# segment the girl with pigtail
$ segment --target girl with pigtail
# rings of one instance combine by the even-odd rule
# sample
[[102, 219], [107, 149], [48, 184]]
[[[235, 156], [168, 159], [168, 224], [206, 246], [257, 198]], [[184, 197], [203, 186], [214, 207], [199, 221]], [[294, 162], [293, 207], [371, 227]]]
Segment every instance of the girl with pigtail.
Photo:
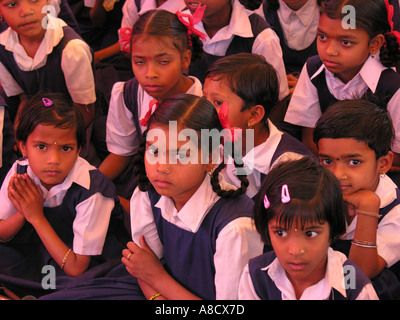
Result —
[[317, 43], [318, 55], [308, 59], [301, 73], [286, 114], [285, 121], [301, 127], [302, 131], [302, 141], [317, 154], [317, 150], [312, 137], [316, 122], [328, 107], [339, 100], [353, 99], [360, 99], [372, 94], [384, 100], [384, 106], [391, 115], [395, 129], [395, 138], [392, 145], [392, 150], [395, 154], [393, 166], [400, 166], [400, 114], [397, 109], [400, 102], [400, 76], [393, 68], [400, 62], [400, 33], [396, 31], [395, 10], [388, 0], [322, 0], [317, 37]]
[[[179, 13], [175, 14], [165, 10], [151, 10], [140, 16], [132, 29], [124, 27], [121, 43], [124, 50], [130, 53], [134, 78], [126, 82], [118, 82], [113, 86], [107, 119], [106, 132], [107, 149], [110, 153], [98, 169], [116, 183], [118, 195], [129, 200], [136, 185], [135, 179], [132, 175], [132, 157], [136, 152], [149, 117], [155, 104], [174, 94], [187, 93], [202, 96], [202, 85], [198, 79], [184, 74], [191, 62], [201, 56], [202, 50], [201, 34], [194, 27], [194, 17]], [[202, 14], [200, 10], [195, 16], [201, 19]]]
[[[150, 118], [145, 142], [134, 159], [136, 174], [138, 178], [138, 187], [131, 198], [131, 226], [133, 242], [129, 242], [123, 253], [122, 261], [130, 274], [137, 278], [144, 294], [149, 299], [237, 299], [237, 289], [241, 272], [248, 260], [262, 252], [263, 246], [259, 236], [254, 228], [251, 212], [253, 205], [252, 200], [244, 195], [248, 184], [246, 176], [240, 176], [241, 187], [237, 189], [223, 181], [219, 181], [219, 170], [225, 166], [219, 158], [222, 127], [216, 110], [208, 101], [197, 96], [184, 94], [168, 98], [161, 103]], [[171, 122], [175, 120], [178, 134], [189, 131], [193, 132], [189, 141], [180, 138], [171, 140], [173, 133]], [[219, 134], [219, 142], [212, 144], [212, 137], [202, 134], [206, 130], [218, 129]], [[162, 134], [167, 138], [163, 144]], [[161, 257], [165, 264], [160, 263]]]

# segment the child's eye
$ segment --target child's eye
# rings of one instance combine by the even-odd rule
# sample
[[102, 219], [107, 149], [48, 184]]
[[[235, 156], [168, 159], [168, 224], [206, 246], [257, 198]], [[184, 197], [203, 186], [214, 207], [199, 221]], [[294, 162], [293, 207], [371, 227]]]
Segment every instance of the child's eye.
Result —
[[347, 47], [352, 45], [352, 42], [351, 42], [347, 40], [342, 40], [342, 44], [345, 46], [347, 46]]
[[45, 150], [46, 148], [46, 146], [42, 144], [40, 144], [35, 147], [40, 150]]
[[287, 236], [287, 232], [283, 230], [276, 230], [275, 232], [278, 236], [279, 237], [283, 237]]
[[163, 60], [159, 62], [161, 63], [159, 64], [166, 65], [170, 63], [170, 61], [168, 60]]
[[351, 166], [356, 166], [362, 163], [361, 162], [360, 160], [350, 160], [349, 163]]
[[320, 40], [325, 40], [326, 38], [326, 36], [324, 34], [318, 33], [317, 36]]
[[146, 151], [147, 152], [152, 155], [157, 155], [158, 153], [158, 149], [155, 147], [150, 146], [150, 147], [147, 148]]
[[69, 146], [63, 146], [62, 149], [63, 151], [67, 152], [72, 150], [73, 148]]
[[305, 233], [307, 237], [312, 238], [317, 236], [318, 234], [318, 232], [314, 231], [306, 231], [306, 233]]
[[334, 162], [330, 159], [321, 159], [320, 157], [320, 161], [321, 165], [326, 166], [330, 165]]

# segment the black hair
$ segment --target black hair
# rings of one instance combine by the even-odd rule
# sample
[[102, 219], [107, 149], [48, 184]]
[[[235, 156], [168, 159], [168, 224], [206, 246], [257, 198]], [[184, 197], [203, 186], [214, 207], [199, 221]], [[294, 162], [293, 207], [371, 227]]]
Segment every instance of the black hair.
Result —
[[277, 73], [273, 66], [268, 63], [263, 56], [249, 53], [240, 53], [221, 58], [211, 65], [206, 73], [206, 77], [215, 80], [226, 80], [228, 85], [234, 93], [242, 99], [244, 103], [242, 110], [243, 111], [257, 105], [262, 105], [265, 111], [265, 115], [263, 120], [266, 120], [271, 110], [276, 104], [279, 98], [279, 83]]
[[372, 102], [364, 100], [346, 100], [337, 102], [326, 110], [317, 122], [313, 135], [313, 139], [317, 146], [320, 139], [327, 138], [337, 139], [344, 138], [353, 138], [359, 141], [364, 142], [375, 152], [377, 159], [388, 154], [390, 150], [395, 133], [390, 115], [386, 110]]
[[[270, 238], [268, 230], [268, 225], [271, 220], [276, 218], [279, 225], [286, 229], [290, 229], [293, 223], [300, 223], [302, 228], [308, 223], [328, 223], [330, 230], [330, 240], [332, 242], [345, 232], [346, 228], [345, 216], [347, 209], [342, 194], [340, 185], [335, 176], [321, 165], [309, 157], [304, 157], [298, 160], [282, 162], [273, 167], [266, 177], [258, 193], [253, 211], [255, 224], [257, 230], [260, 234], [262, 239], [266, 244], [270, 245]], [[287, 203], [282, 203], [281, 194], [283, 185], [287, 185], [291, 200]], [[264, 201], [265, 194], [270, 204], [268, 208], [265, 208]]]
[[188, 49], [191, 50], [192, 54], [191, 61], [197, 61], [201, 59], [203, 52], [203, 44], [200, 38], [196, 35], [192, 33], [189, 39], [187, 27], [178, 19], [177, 15], [165, 10], [160, 9], [150, 10], [139, 17], [132, 29], [130, 48], [132, 48], [132, 43], [136, 35], [147, 34], [149, 35], [164, 36], [174, 39], [174, 45], [181, 53]]
[[[177, 121], [177, 128], [188, 128], [194, 130], [197, 134], [202, 146], [208, 146], [208, 155], [214, 154], [214, 150], [218, 152], [222, 137], [221, 133], [223, 129], [216, 110], [212, 104], [205, 99], [194, 95], [186, 94], [179, 94], [166, 99], [159, 105], [151, 116], [148, 123], [148, 128], [155, 125], [169, 125], [170, 121]], [[148, 130], [146, 130], [138, 150], [133, 159], [134, 167], [134, 172], [138, 181], [138, 186], [141, 191], [146, 191], [152, 188], [145, 171], [144, 158]], [[220, 171], [225, 167], [225, 161], [221, 161], [219, 165], [213, 172], [211, 176], [211, 182], [213, 190], [220, 196], [228, 198], [237, 196], [245, 193], [248, 185], [247, 175], [237, 175], [241, 183], [241, 187], [234, 190], [223, 190], [220, 185], [219, 176]], [[200, 130], [208, 130], [216, 129], [219, 134], [217, 143], [214, 142], [211, 134], [207, 136], [209, 140], [205, 142]], [[235, 158], [235, 165], [242, 168], [243, 164], [237, 163]]]
[[[23, 105], [16, 122], [16, 140], [26, 143], [29, 136], [39, 124], [44, 125], [49, 125], [64, 129], [76, 128], [77, 147], [79, 148], [85, 146], [86, 136], [85, 125], [83, 117], [80, 110], [78, 108], [72, 101], [70, 97], [62, 93], [39, 92]], [[45, 106], [42, 99], [49, 99], [51, 102], [51, 106]]]
[[346, 11], [342, 12], [342, 7], [349, 5], [355, 8], [356, 16], [356, 28], [362, 29], [368, 33], [371, 40], [381, 33], [385, 38], [385, 43], [380, 50], [380, 59], [383, 65], [387, 67], [394, 67], [400, 60], [400, 49], [396, 37], [391, 33], [391, 27], [388, 20], [388, 12], [384, 0], [323, 0], [321, 6], [321, 14], [326, 14], [331, 19], [342, 19], [347, 14]]

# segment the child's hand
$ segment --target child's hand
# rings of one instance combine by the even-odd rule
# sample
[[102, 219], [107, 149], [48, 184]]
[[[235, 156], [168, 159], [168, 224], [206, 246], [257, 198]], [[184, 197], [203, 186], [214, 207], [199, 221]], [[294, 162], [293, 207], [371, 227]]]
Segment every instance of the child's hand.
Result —
[[356, 210], [360, 210], [370, 212], [378, 213], [380, 206], [380, 199], [377, 194], [372, 191], [366, 190], [360, 190], [352, 194], [343, 195], [344, 200], [348, 203], [349, 216], [353, 216], [356, 214]]
[[123, 254], [122, 262], [125, 264], [127, 270], [131, 275], [148, 283], [151, 285], [153, 281], [165, 271], [163, 266], [157, 257], [151, 249], [147, 244], [143, 236], [141, 236], [140, 241], [141, 248], [133, 242], [129, 242], [127, 245], [128, 248], [123, 250], [122, 254]]
[[8, 195], [10, 200], [19, 212], [25, 217], [28, 222], [32, 223], [35, 219], [43, 217], [43, 194], [41, 190], [26, 173], [22, 175], [18, 174], [12, 177], [9, 184], [8, 189]]

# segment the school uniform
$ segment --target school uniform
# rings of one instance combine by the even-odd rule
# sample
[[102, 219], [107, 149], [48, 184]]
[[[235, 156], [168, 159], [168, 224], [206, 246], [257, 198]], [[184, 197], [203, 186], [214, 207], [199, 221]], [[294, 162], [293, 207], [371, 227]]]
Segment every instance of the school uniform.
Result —
[[[319, 56], [312, 57], [308, 60], [300, 75], [299, 80], [288, 107], [285, 117], [285, 121], [289, 123], [304, 127], [314, 128], [316, 123], [323, 111], [337, 100], [354, 99], [361, 99], [368, 89], [372, 93], [384, 97], [388, 97], [386, 107], [391, 116], [395, 130], [395, 138], [392, 144], [392, 152], [400, 153], [400, 113], [397, 107], [400, 102], [400, 75], [395, 72], [391, 69], [383, 66], [379, 59], [379, 54], [375, 54], [375, 58], [369, 57], [366, 61], [357, 75], [347, 83], [345, 84], [331, 72], [327, 70], [324, 64], [318, 62]], [[317, 70], [309, 74], [308, 65], [319, 66]]]
[[166, 269], [179, 281], [193, 292], [203, 298], [210, 299], [237, 299], [237, 292], [240, 275], [248, 260], [262, 253], [263, 247], [260, 237], [255, 229], [251, 214], [253, 204], [252, 200], [245, 196], [234, 199], [228, 199], [220, 198], [212, 189], [208, 174], [202, 184], [178, 213], [171, 198], [157, 195], [153, 192], [145, 193], [136, 189], [131, 200], [131, 228], [133, 241], [139, 244], [139, 236], [144, 235], [148, 244], [159, 258], [166, 262]]
[[264, 0], [261, 11], [264, 17], [278, 35], [283, 53], [283, 58], [287, 74], [299, 74], [308, 57], [318, 54], [317, 51], [316, 38], [319, 19], [319, 7], [316, 0], [309, 0], [299, 9], [295, 11], [289, 8], [284, 1], [279, 1], [279, 8], [276, 10], [269, 8], [267, 4], [268, 0]]
[[62, 20], [54, 17], [48, 16], [47, 30], [34, 58], [29, 57], [19, 42], [17, 33], [10, 28], [0, 34], [0, 81], [8, 98], [23, 93], [33, 95], [39, 90], [65, 93], [70, 95], [74, 103], [91, 104], [96, 101], [91, 50], [87, 44]]
[[8, 174], [0, 191], [0, 201], [2, 208], [0, 215], [0, 219], [6, 220], [16, 213], [16, 209], [8, 198], [7, 189], [11, 177], [16, 173], [27, 173], [40, 188], [43, 194], [44, 202], [43, 212], [46, 218], [62, 241], [77, 254], [92, 256], [88, 271], [77, 277], [71, 278], [64, 273], [48, 252], [31, 224], [26, 221], [22, 228], [11, 240], [0, 244], [0, 254], [2, 258], [0, 262], [0, 282], [9, 284], [26, 293], [33, 291], [38, 295], [44, 294], [41, 282], [43, 275], [41, 271], [44, 265], [51, 265], [55, 267], [57, 278], [57, 290], [80, 281], [94, 278], [103, 274], [119, 263], [121, 252], [129, 238], [127, 231], [123, 226], [123, 210], [119, 203], [112, 182], [94, 167], [85, 160], [79, 157], [76, 161], [71, 171], [62, 183], [48, 190], [41, 185], [40, 181], [32, 171], [27, 160], [17, 160]]
[[[261, 186], [262, 182], [266, 175], [271, 169], [275, 165], [283, 161], [296, 160], [304, 156], [313, 156], [310, 150], [299, 141], [288, 134], [281, 131], [268, 119], [267, 123], [269, 131], [269, 136], [266, 141], [255, 147], [243, 157], [243, 161], [249, 172], [247, 176], [249, 183], [246, 193], [252, 199], [257, 193]], [[227, 164], [221, 173], [222, 173], [228, 183], [232, 184], [239, 188], [240, 182], [236, 175], [236, 169], [233, 162], [233, 160], [230, 156], [227, 160]]]
[[[121, 156], [130, 156], [135, 154], [138, 148], [142, 134], [147, 128], [146, 126], [140, 126], [140, 120], [148, 113], [150, 101], [155, 99], [147, 94], [135, 78], [125, 82], [117, 82], [113, 87], [109, 109], [107, 117], [106, 132], [106, 139], [108, 151]], [[114, 181], [117, 188], [117, 193], [125, 198], [130, 198], [136, 186], [136, 180], [132, 172], [132, 167], [131, 165]], [[188, 77], [194, 82], [186, 93], [195, 95], [202, 96], [202, 85], [198, 79], [194, 77]]]
[[207, 36], [205, 41], [203, 41], [203, 48], [204, 52], [202, 61], [191, 63], [189, 70], [189, 74], [196, 76], [203, 83], [205, 78], [205, 73], [210, 64], [222, 57], [238, 53], [245, 52], [257, 54], [264, 56], [269, 63], [274, 67], [277, 72], [280, 85], [279, 88], [279, 101], [289, 95], [289, 90], [286, 76], [286, 72], [282, 56], [282, 51], [280, 46], [279, 39], [276, 34], [262, 17], [252, 12], [245, 9], [238, 0], [232, 0], [232, 8], [230, 24], [222, 28], [211, 38], [207, 35], [202, 22], [195, 25], [196, 29], [202, 32]]
[[140, 16], [146, 12], [151, 10], [158, 9], [166, 10], [174, 14], [178, 11], [182, 11], [187, 6], [183, 0], [169, 0], [165, 2], [160, 6], [157, 6], [156, 0], [127, 0], [122, 8], [123, 17], [121, 23], [121, 29], [126, 27], [133, 28], [133, 26]]
[[[400, 275], [400, 194], [396, 184], [386, 175], [380, 178], [379, 183], [375, 192], [381, 200], [379, 214], [383, 216], [378, 220], [377, 236], [376, 240], [378, 255], [384, 259], [387, 265], [379, 275], [372, 280], [377, 293], [380, 299], [400, 299], [400, 282], [398, 278]], [[348, 256], [351, 245], [351, 241], [354, 237], [355, 231], [357, 224], [357, 215], [348, 226], [347, 225], [345, 234], [341, 236], [340, 240], [336, 241], [332, 246], [335, 250], [339, 250]]]
[[[315, 284], [305, 289], [299, 300], [379, 300], [372, 285], [366, 275], [343, 254], [330, 248], [328, 248], [327, 263], [325, 277]], [[249, 261], [244, 270], [240, 281], [239, 292], [239, 299], [248, 300], [297, 300], [293, 286], [287, 276], [285, 270], [277, 258], [274, 252], [270, 251]], [[351, 287], [351, 282], [346, 280], [345, 275], [350, 274], [344, 271], [344, 266], [351, 266], [355, 271], [354, 288]], [[349, 284], [349, 288], [344, 287], [345, 283]]]

